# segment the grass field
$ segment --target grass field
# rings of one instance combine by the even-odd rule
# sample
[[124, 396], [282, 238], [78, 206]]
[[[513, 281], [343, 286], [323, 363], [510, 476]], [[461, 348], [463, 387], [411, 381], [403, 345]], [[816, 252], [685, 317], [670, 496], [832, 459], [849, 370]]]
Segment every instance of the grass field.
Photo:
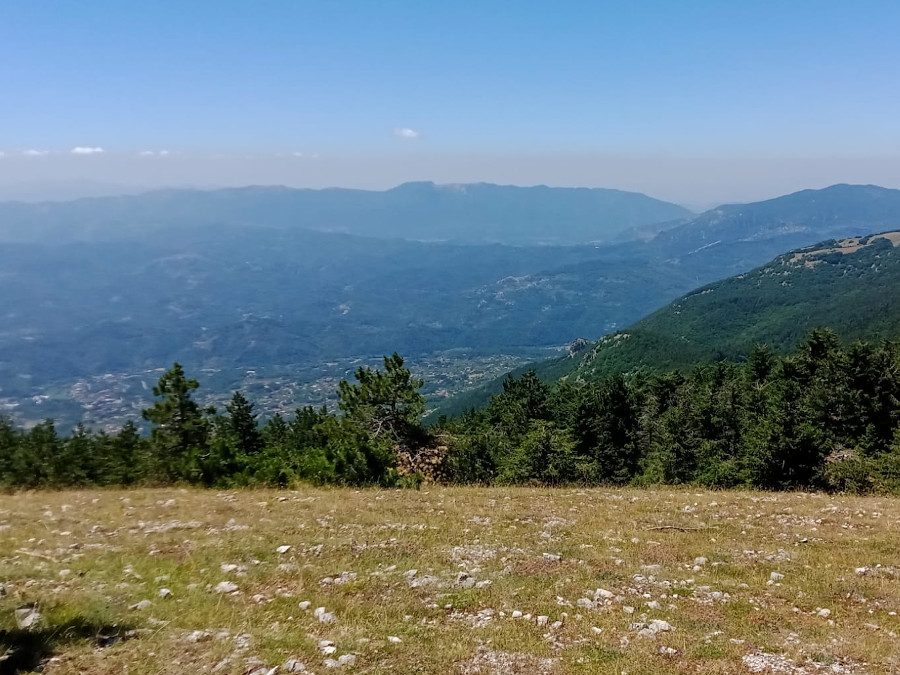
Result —
[[425, 673], [883, 673], [900, 672], [900, 499], [676, 490], [432, 488], [419, 491], [332, 490], [250, 491], [155, 490], [40, 492], [0, 496], [0, 648], [2, 673], [25, 672], [43, 662], [46, 673], [183, 673], [264, 674], [292, 672]]

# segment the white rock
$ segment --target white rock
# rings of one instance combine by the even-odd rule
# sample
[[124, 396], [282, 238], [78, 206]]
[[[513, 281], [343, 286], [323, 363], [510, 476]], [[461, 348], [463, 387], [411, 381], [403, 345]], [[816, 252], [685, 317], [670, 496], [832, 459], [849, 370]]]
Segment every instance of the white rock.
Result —
[[614, 593], [605, 589], [599, 588], [594, 591], [594, 599], [610, 600], [615, 597]]
[[236, 592], [238, 588], [237, 584], [229, 581], [222, 581], [217, 584], [214, 588], [214, 593], [226, 594]]
[[665, 646], [659, 646], [659, 651], [660, 655], [673, 656], [677, 654], [677, 650], [673, 648]]
[[396, 636], [388, 636], [387, 641], [393, 644], [398, 644], [402, 642], [401, 638], [400, 638]]
[[230, 563], [222, 563], [220, 566], [220, 570], [224, 573], [230, 573], [236, 571], [240, 567], [236, 564]]
[[213, 637], [211, 632], [206, 630], [196, 630], [189, 633], [183, 638], [185, 642], [194, 643], [198, 643], [203, 642], [209, 640]]
[[305, 600], [298, 603], [298, 605], [299, 609], [304, 610], [308, 610], [311, 605], [311, 601]]
[[548, 553], [544, 553], [543, 558], [548, 561], [554, 562], [558, 562], [562, 560], [562, 556], [559, 554]]
[[777, 572], [772, 571], [769, 578], [770, 582], [775, 583], [782, 581], [784, 578], [784, 574]]
[[292, 547], [289, 545], [281, 545], [276, 548], [276, 552], [279, 554], [285, 554], [290, 551]]
[[538, 626], [545, 626], [548, 624], [549, 620], [549, 616], [545, 615], [539, 615], [536, 620]]
[[136, 610], [144, 610], [148, 609], [152, 606], [152, 602], [150, 600], [144, 599], [130, 606], [129, 609]]
[[174, 593], [170, 590], [172, 589], [165, 588], [161, 588], [158, 592], [158, 596], [161, 598], [166, 598], [171, 597]]
[[335, 618], [334, 614], [326, 611], [325, 607], [317, 607], [314, 611], [314, 615], [320, 622], [325, 623], [329, 623], [334, 622]]
[[829, 618], [831, 615], [831, 610], [826, 608], [819, 608], [816, 615], [822, 618]]
[[339, 665], [344, 666], [351, 666], [355, 664], [356, 658], [355, 654], [344, 654], [339, 657], [338, 660]]
[[522, 618], [523, 614], [524, 613], [519, 610], [513, 610], [511, 614], [511, 618], [516, 619]]
[[26, 606], [16, 609], [14, 613], [17, 626], [21, 629], [27, 629], [35, 626], [42, 620], [42, 616], [35, 606]]
[[696, 557], [694, 560], [694, 566], [702, 566], [707, 564], [708, 560], [706, 557]]
[[283, 670], [288, 673], [300, 673], [307, 672], [307, 669], [304, 663], [299, 660], [295, 658], [291, 658], [286, 661], [282, 666]]

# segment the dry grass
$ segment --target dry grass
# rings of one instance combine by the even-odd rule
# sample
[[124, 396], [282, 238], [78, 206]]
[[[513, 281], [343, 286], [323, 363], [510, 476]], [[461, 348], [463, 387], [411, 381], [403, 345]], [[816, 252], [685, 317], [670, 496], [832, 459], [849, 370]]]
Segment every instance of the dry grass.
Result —
[[[0, 600], [0, 640], [19, 650], [0, 667], [11, 673], [14, 657], [48, 658], [46, 673], [284, 673], [287, 659], [298, 659], [312, 673], [326, 670], [325, 660], [353, 654], [356, 662], [340, 670], [373, 673], [579, 672], [618, 673], [900, 672], [900, 499], [678, 490], [623, 490], [430, 488], [419, 492], [360, 490], [239, 491], [161, 490], [42, 492], [0, 496], [0, 577], [7, 593]], [[13, 609], [34, 601], [44, 617], [37, 628], [17, 631]], [[672, 629], [641, 636], [641, 624], [666, 621]], [[217, 594], [211, 589], [224, 580], [238, 585], [234, 594]], [[332, 623], [321, 623], [313, 613], [318, 606], [335, 615]], [[324, 655], [318, 641], [332, 640], [335, 653]], [[345, 583], [322, 583], [345, 572]], [[144, 609], [128, 609], [144, 599], [153, 603]], [[160, 598], [159, 588], [171, 589], [172, 597]], [[770, 584], [773, 571], [785, 577]]]

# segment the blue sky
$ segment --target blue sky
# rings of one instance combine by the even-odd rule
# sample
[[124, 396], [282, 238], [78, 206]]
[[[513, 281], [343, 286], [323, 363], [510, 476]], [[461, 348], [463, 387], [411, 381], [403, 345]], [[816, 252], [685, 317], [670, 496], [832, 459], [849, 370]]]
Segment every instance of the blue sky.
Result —
[[[0, 148], [20, 176], [158, 182], [167, 174], [192, 183], [295, 182], [373, 185], [400, 178], [488, 180], [532, 162], [535, 182], [589, 184], [616, 176], [610, 163], [643, 161], [648, 169], [679, 161], [704, 163], [712, 180], [716, 166], [846, 160], [864, 174], [867, 160], [882, 183], [900, 179], [900, 3], [894, 2], [518, 2], [228, 2], [60, 2], [9, 0], [0, 7]], [[683, 200], [706, 198], [701, 188], [692, 197], [683, 177], [673, 177], [672, 193], [684, 192]], [[585, 170], [569, 175], [552, 168], [568, 158]], [[140, 159], [167, 159], [169, 168], [141, 169]], [[285, 157], [325, 166], [297, 168]], [[591, 157], [604, 164], [604, 171], [591, 171]], [[542, 157], [549, 168], [543, 181], [538, 170]], [[28, 149], [49, 154], [22, 158]], [[8, 161], [0, 180], [11, 179]], [[75, 163], [70, 151], [83, 148]]]

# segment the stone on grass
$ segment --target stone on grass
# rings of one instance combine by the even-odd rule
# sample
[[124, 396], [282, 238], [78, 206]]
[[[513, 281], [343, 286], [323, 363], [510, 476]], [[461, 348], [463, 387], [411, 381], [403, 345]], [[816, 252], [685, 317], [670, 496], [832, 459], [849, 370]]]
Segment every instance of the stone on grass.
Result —
[[288, 673], [300, 673], [307, 672], [307, 668], [303, 662], [295, 658], [289, 658], [282, 666], [282, 670]]
[[28, 605], [16, 609], [14, 613], [15, 618], [18, 628], [23, 629], [28, 629], [34, 627], [42, 620], [42, 616], [34, 605]]
[[237, 584], [229, 581], [222, 581], [217, 584], [214, 588], [214, 592], [222, 594], [228, 594], [236, 592], [238, 588]]
[[298, 603], [298, 606], [300, 610], [307, 610], [311, 606], [311, 602], [307, 600], [305, 600]]
[[594, 593], [594, 599], [597, 600], [601, 599], [604, 600], [610, 600], [616, 596], [611, 591], [601, 588], [597, 588]]
[[289, 545], [281, 545], [276, 548], [276, 552], [279, 554], [285, 554], [290, 551], [292, 547]]
[[174, 593], [170, 590], [172, 589], [165, 588], [161, 588], [158, 592], [158, 596], [161, 598], [166, 598], [171, 597]]
[[148, 609], [152, 606], [152, 602], [150, 600], [144, 599], [130, 606], [129, 605], [129, 609], [136, 610], [144, 610]]
[[335, 621], [335, 615], [332, 613], [326, 611], [325, 607], [317, 607], [314, 611], [314, 616], [322, 623], [330, 623]]

